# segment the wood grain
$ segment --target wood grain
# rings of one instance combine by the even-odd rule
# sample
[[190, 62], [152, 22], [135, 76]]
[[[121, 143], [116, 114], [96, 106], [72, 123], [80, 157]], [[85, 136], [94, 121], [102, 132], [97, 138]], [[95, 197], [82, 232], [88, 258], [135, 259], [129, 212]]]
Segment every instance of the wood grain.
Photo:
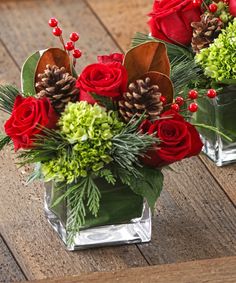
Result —
[[224, 188], [224, 190], [233, 203], [236, 205], [236, 164], [234, 164], [222, 167], [218, 167], [208, 158], [204, 155], [202, 155], [201, 159], [220, 185]]
[[[147, 263], [135, 245], [112, 248], [97, 249], [73, 253], [67, 252], [61, 242], [46, 221], [43, 211], [43, 188], [38, 183], [27, 187], [25, 182], [29, 168], [17, 169], [14, 163], [13, 153], [8, 149], [1, 153], [0, 158], [1, 177], [0, 182], [0, 229], [7, 243], [26, 275], [28, 279], [36, 279], [67, 275], [79, 274], [94, 271], [116, 270], [132, 266], [145, 266]], [[109, 38], [86, 6], [82, 1], [69, 1], [62, 5], [65, 1], [16, 1], [0, 3], [1, 15], [0, 21], [2, 41], [7, 43], [7, 47], [19, 65], [23, 62], [25, 57], [37, 47], [45, 48], [48, 44], [48, 38], [54, 39], [50, 34], [50, 30], [47, 25], [48, 18], [52, 15], [57, 15], [59, 19], [63, 17], [65, 35], [76, 29], [73, 25], [80, 26], [77, 22], [79, 18], [81, 33], [81, 43], [91, 55], [85, 55], [86, 60], [96, 60], [94, 53], [107, 52], [106, 48], [115, 48], [115, 44]], [[16, 66], [2, 46], [0, 46], [1, 54], [1, 70], [7, 70], [1, 73], [1, 80], [14, 82], [19, 73]], [[7, 32], [11, 28], [11, 38], [7, 38]], [[28, 25], [32, 18], [36, 19], [33, 25]]]
[[114, 1], [108, 0], [86, 0], [94, 12], [100, 18], [104, 25], [110, 33], [122, 50], [127, 50], [130, 46], [132, 38], [137, 31], [145, 33], [149, 33], [149, 28], [147, 24], [148, 20], [149, 19], [147, 15], [152, 9], [153, 0], [128, 0], [130, 1], [122, 0], [115, 0], [115, 6]]
[[22, 280], [22, 281], [26, 279], [24, 275], [20, 269], [17, 263], [13, 257], [11, 253], [6, 245], [3, 240], [1, 236], [0, 237], [0, 282], [12, 282], [17, 280], [18, 281]]
[[218, 257], [236, 255], [236, 225], [235, 221], [236, 217], [236, 211], [234, 206], [225, 195], [221, 188], [202, 163], [197, 156], [172, 165], [173, 171], [165, 171], [165, 182], [162, 194], [158, 201], [153, 222], [153, 239], [151, 243], [139, 246], [150, 264], [174, 263], [175, 262], [187, 261], [195, 259], [214, 258]]
[[222, 258], [218, 259], [189, 262], [178, 264], [166, 265], [141, 268], [135, 268], [115, 272], [105, 273], [96, 273], [80, 276], [69, 277], [65, 278], [39, 281], [32, 281], [39, 283], [71, 283], [75, 282], [84, 283], [90, 282], [93, 283], [115, 283], [113, 282], [122, 283], [186, 283], [232, 283], [236, 282], [236, 257], [229, 257], [227, 258]]

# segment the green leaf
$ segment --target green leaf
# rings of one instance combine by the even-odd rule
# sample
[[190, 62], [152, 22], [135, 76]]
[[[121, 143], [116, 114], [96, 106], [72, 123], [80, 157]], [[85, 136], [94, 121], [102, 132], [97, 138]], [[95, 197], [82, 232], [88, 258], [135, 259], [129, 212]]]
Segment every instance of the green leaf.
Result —
[[37, 51], [28, 58], [23, 65], [21, 72], [21, 82], [22, 92], [27, 96], [33, 96], [36, 94], [35, 83], [35, 73], [39, 59], [40, 59], [40, 53], [41, 52]]
[[19, 90], [15, 87], [11, 85], [0, 85], [0, 110], [1, 110], [9, 114], [11, 114], [13, 106], [14, 106], [15, 99], [18, 94], [19, 94]]
[[236, 79], [224, 79], [219, 82], [219, 83], [231, 85], [234, 84], [236, 84]]
[[0, 150], [2, 150], [5, 145], [7, 145], [11, 142], [11, 138], [9, 136], [5, 136], [1, 134], [0, 137]]
[[95, 100], [99, 103], [97, 104], [101, 104], [101, 106], [104, 106], [107, 110], [111, 110], [116, 111], [117, 108], [115, 104], [111, 98], [109, 97], [99, 95], [95, 93], [90, 93], [90, 94], [94, 99]]
[[142, 177], [135, 178], [131, 175], [130, 182], [130, 187], [135, 193], [144, 197], [147, 201], [151, 209], [153, 210], [155, 205], [156, 201], [160, 195], [163, 185], [163, 175], [161, 171], [162, 170], [145, 167], [144, 167], [139, 169], [139, 170], [142, 175]]

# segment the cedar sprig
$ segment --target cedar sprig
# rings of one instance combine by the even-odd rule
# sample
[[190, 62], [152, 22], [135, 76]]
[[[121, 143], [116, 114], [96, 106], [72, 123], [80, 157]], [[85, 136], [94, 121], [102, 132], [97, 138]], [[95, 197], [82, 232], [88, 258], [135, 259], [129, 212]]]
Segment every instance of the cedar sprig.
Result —
[[140, 118], [135, 121], [136, 117], [135, 115], [127, 125], [123, 128], [121, 132], [112, 138], [112, 144], [111, 155], [116, 165], [121, 167], [126, 170], [131, 171], [133, 175], [137, 176], [140, 174], [136, 168], [137, 166], [141, 166], [139, 159], [140, 157], [144, 156], [147, 149], [151, 147], [154, 143], [158, 143], [159, 141], [154, 135], [142, 134], [138, 129], [139, 124], [141, 123], [145, 114], [145, 112]]
[[194, 59], [187, 58], [184, 56], [182, 56], [178, 58], [177, 57], [172, 60], [171, 65], [172, 66], [171, 71], [171, 79], [174, 85], [175, 92], [178, 93], [191, 82], [192, 83], [199, 84], [199, 83], [203, 77], [202, 71], [200, 67], [195, 63]]
[[0, 152], [2, 150], [4, 146], [8, 145], [11, 141], [11, 138], [8, 136], [6, 136], [2, 134], [0, 134]]
[[19, 91], [15, 86], [11, 85], [0, 85], [0, 110], [1, 110], [11, 115], [12, 111], [16, 97], [20, 92]]
[[[91, 175], [87, 175], [89, 176], [79, 178], [76, 183], [68, 184], [62, 183], [57, 187], [57, 191], [61, 190], [63, 191], [62, 195], [56, 199], [52, 206], [53, 207], [57, 206], [61, 201], [66, 201], [70, 212], [66, 224], [68, 232], [68, 236], [67, 241], [69, 245], [74, 245], [74, 239], [75, 235], [79, 232], [85, 223], [86, 212], [87, 214], [86, 207], [87, 207], [89, 212], [96, 217], [98, 213], [100, 205], [101, 194], [98, 188]], [[62, 190], [62, 189], [66, 188], [66, 190]]]

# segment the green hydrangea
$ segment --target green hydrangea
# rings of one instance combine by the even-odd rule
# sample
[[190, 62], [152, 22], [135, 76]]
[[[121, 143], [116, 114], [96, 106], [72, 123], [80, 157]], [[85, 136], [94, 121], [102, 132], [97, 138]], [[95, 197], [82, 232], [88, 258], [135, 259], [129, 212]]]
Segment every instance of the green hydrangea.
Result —
[[236, 79], [236, 18], [226, 29], [222, 31], [218, 38], [211, 44], [209, 48], [202, 49], [200, 53], [196, 55], [196, 62], [200, 64], [204, 69], [205, 75], [214, 79], [217, 81], [221, 81], [225, 79]]
[[89, 171], [95, 172], [104, 167], [104, 165], [112, 161], [112, 159], [109, 152], [112, 146], [111, 138], [115, 135], [124, 127], [123, 123], [118, 120], [114, 111], [105, 112], [107, 111], [98, 105], [91, 105], [86, 102], [78, 102], [68, 104], [59, 121], [60, 131], [71, 144], [70, 150], [66, 149], [61, 149], [59, 150], [56, 158], [48, 162], [42, 164], [42, 170], [45, 176], [46, 180], [67, 181], [65, 182], [70, 183], [80, 176], [85, 177]]

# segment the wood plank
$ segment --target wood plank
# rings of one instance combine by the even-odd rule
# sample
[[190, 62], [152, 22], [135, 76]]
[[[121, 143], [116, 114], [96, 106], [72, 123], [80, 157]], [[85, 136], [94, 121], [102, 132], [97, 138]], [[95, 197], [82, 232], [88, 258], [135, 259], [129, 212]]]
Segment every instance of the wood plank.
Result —
[[233, 205], [208, 171], [199, 159], [195, 158], [187, 159], [172, 166], [175, 172], [169, 171], [165, 171], [165, 183], [162, 194], [157, 204], [155, 215], [153, 222], [153, 239], [151, 243], [146, 245], [141, 245], [140, 248], [150, 264], [172, 263], [197, 259], [214, 258], [218, 257], [236, 255], [236, 225], [235, 221], [236, 215], [236, 211]]
[[140, 282], [145, 283], [204, 283], [234, 283], [236, 280], [236, 257], [229, 257], [227, 258], [222, 258], [218, 259], [189, 262], [178, 264], [166, 265], [141, 268], [134, 268], [115, 272], [105, 273], [96, 273], [85, 275], [57, 279], [37, 281], [30, 281], [36, 283], [71, 283], [76, 282], [85, 283], [89, 282], [93, 283], [111, 283], [115, 282], [120, 283], [136, 283]]
[[203, 155], [202, 155], [201, 159], [220, 185], [223, 187], [226, 193], [234, 204], [236, 205], [236, 164], [232, 164], [227, 166], [221, 167], [217, 167], [207, 156]]
[[[147, 14], [152, 10], [152, 6], [153, 0], [146, 0], [144, 5], [144, 0], [131, 0], [127, 2], [126, 0], [116, 0], [116, 6], [112, 1], [108, 0], [87, 0], [89, 4], [97, 16], [101, 18], [103, 23], [112, 35], [121, 48], [124, 52], [129, 47], [131, 38], [136, 31], [147, 33], [150, 31], [146, 23], [148, 20]], [[203, 155], [202, 160], [217, 181], [222, 187], [234, 204], [236, 204], [236, 192], [235, 188], [236, 178], [236, 165], [232, 165], [221, 168], [215, 166], [215, 164]], [[114, 20], [116, 17], [120, 21]]]
[[19, 267], [17, 263], [13, 257], [10, 251], [4, 242], [0, 234], [0, 282], [7, 282], [22, 281], [26, 279], [24, 275]]
[[[121, 269], [133, 266], [143, 266], [148, 265], [135, 245], [112, 248], [97, 249], [71, 253], [66, 251], [64, 247], [45, 219], [43, 211], [43, 188], [39, 183], [27, 187], [25, 181], [29, 168], [17, 169], [14, 163], [13, 153], [8, 149], [0, 154], [0, 168], [1, 172], [0, 187], [0, 229], [10, 248], [28, 279], [39, 279], [57, 276], [71, 275], [94, 271], [107, 271]], [[16, 1], [0, 3], [1, 15], [0, 22], [2, 39], [15, 58], [18, 64], [22, 63], [29, 52], [37, 47], [45, 48], [51, 40], [57, 42], [50, 34], [50, 30], [46, 23], [52, 14], [63, 20], [65, 34], [69, 34], [78, 24], [76, 20], [80, 20], [81, 40], [81, 45], [87, 52], [91, 51], [90, 55], [86, 53], [84, 61], [95, 60], [95, 52], [108, 52], [107, 48], [113, 49], [115, 46], [91, 12], [82, 1], [70, 0], [65, 2], [59, 1]], [[17, 68], [1, 44], [1, 70], [7, 70], [1, 73], [1, 80], [12, 82], [20, 75]], [[7, 32], [11, 28], [11, 38], [7, 38]], [[35, 25], [27, 23], [32, 23], [32, 19], [36, 20]]]
[[107, 29], [119, 45], [123, 50], [127, 50], [130, 46], [131, 40], [134, 35], [137, 31], [145, 33], [149, 33], [149, 29], [147, 24], [148, 18], [147, 13], [151, 12], [152, 8], [153, 0], [128, 0], [130, 1], [122, 0], [116, 0], [114, 5], [114, 1], [106, 0], [86, 0], [94, 12], [101, 20]]

